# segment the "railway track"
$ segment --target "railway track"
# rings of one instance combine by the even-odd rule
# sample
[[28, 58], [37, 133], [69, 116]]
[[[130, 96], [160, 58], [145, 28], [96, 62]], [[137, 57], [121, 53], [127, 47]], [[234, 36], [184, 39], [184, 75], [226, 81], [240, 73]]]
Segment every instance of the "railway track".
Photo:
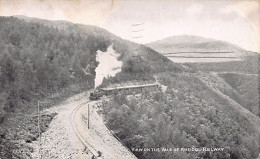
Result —
[[[80, 142], [85, 146], [89, 153], [88, 154], [93, 156], [92, 158], [112, 159], [123, 158], [133, 159], [137, 159], [131, 151], [117, 138], [113, 134], [109, 128], [104, 124], [102, 119], [94, 109], [92, 105], [99, 101], [87, 101], [83, 101], [75, 107], [71, 109], [69, 116], [69, 123], [73, 133], [75, 133]], [[90, 116], [90, 121], [95, 121], [90, 124], [90, 129], [88, 129], [88, 121], [87, 121]], [[90, 112], [91, 114], [89, 117], [88, 114], [90, 108], [92, 108]], [[89, 107], [86, 106], [89, 104]]]
[[[75, 133], [78, 138], [83, 145], [87, 147], [87, 148], [93, 156], [97, 157], [98, 156], [99, 156], [98, 150], [97, 150], [86, 141], [88, 140], [84, 139], [84, 138], [79, 132], [75, 123], [74, 120], [76, 116], [76, 112], [82, 107], [91, 102], [89, 101], [85, 101], [87, 102], [84, 102], [80, 104], [75, 108], [73, 110], [70, 116], [70, 124], [74, 133]], [[98, 157], [101, 158], [105, 158], [102, 156]]]

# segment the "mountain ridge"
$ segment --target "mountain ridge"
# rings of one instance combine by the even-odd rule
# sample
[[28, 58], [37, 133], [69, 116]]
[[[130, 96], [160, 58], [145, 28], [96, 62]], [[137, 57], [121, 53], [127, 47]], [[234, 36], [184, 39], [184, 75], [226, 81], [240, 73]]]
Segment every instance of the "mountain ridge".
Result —
[[240, 47], [225, 41], [217, 40], [211, 38], [207, 38], [199, 36], [191, 35], [180, 35], [176, 36], [173, 36], [149, 43], [145, 45], [163, 54], [166, 53], [182, 52], [184, 51], [189, 52], [210, 51], [245, 51], [244, 49], [240, 48]]

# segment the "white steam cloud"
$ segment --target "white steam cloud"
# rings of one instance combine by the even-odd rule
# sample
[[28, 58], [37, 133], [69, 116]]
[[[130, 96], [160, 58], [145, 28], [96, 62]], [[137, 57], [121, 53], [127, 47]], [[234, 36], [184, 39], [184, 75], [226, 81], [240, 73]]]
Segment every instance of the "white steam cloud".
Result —
[[114, 76], [121, 71], [122, 62], [117, 60], [117, 59], [120, 55], [113, 49], [113, 45], [112, 45], [108, 47], [106, 52], [103, 52], [99, 50], [97, 52], [96, 59], [99, 63], [96, 69], [95, 86], [95, 88], [101, 84], [103, 80], [104, 77], [108, 77], [109, 76], [113, 77]]

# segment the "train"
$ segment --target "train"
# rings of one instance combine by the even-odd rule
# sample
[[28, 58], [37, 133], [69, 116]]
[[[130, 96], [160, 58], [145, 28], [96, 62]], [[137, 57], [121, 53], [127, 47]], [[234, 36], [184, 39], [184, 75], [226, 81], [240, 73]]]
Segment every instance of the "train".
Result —
[[127, 94], [136, 93], [140, 93], [145, 90], [149, 91], [153, 91], [158, 90], [159, 86], [159, 84], [157, 83], [153, 83], [153, 84], [135, 85], [129, 86], [125, 86], [110, 88], [102, 88], [95, 90], [91, 93], [90, 94], [89, 99], [92, 100], [97, 100], [101, 98], [103, 96], [108, 96], [113, 94], [122, 93]]

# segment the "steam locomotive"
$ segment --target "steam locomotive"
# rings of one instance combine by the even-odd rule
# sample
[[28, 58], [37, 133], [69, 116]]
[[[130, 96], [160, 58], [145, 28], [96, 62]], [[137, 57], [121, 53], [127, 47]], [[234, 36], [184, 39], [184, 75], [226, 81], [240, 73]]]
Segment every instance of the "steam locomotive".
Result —
[[145, 90], [151, 91], [156, 90], [158, 90], [159, 86], [158, 82], [153, 84], [151, 84], [139, 85], [127, 86], [111, 88], [103, 88], [96, 90], [93, 91], [95, 92], [90, 93], [90, 95], [89, 99], [92, 100], [97, 100], [101, 98], [99, 97], [105, 96], [103, 95], [108, 96], [114, 94], [120, 93], [129, 94], [134, 93], [132, 92], [139, 93]]

